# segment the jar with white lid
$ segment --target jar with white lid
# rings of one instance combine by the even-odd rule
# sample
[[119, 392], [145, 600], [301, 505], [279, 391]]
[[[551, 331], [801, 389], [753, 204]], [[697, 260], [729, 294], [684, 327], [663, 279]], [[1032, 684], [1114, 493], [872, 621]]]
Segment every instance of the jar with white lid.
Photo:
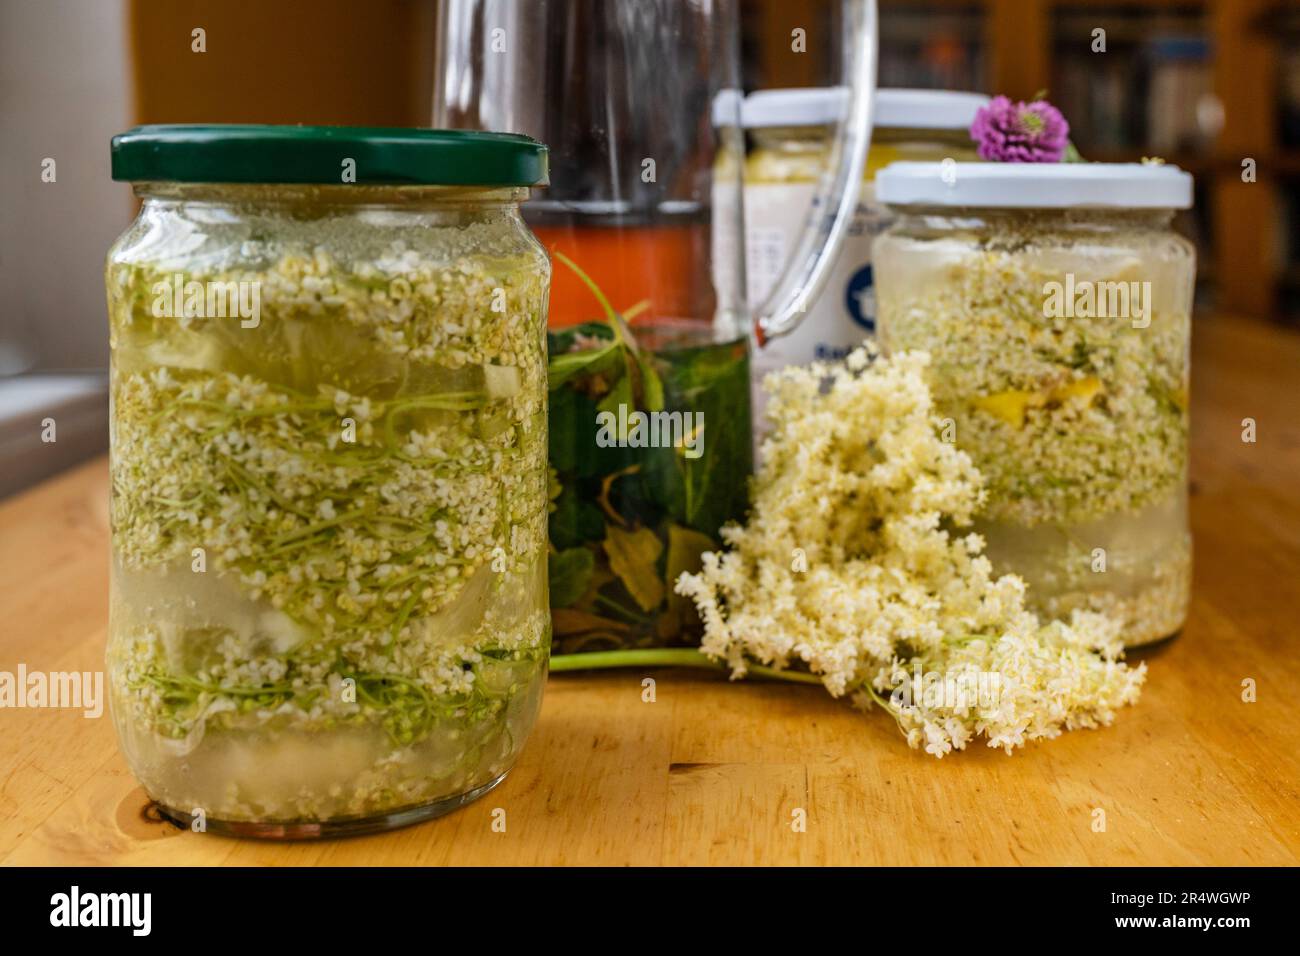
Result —
[[[888, 223], [888, 212], [875, 201], [874, 180], [878, 171], [896, 160], [975, 160], [976, 152], [968, 131], [979, 108], [988, 103], [988, 97], [976, 93], [885, 88], [877, 92], [873, 132], [858, 207], [823, 294], [808, 304], [804, 319], [789, 334], [771, 340], [754, 355], [754, 402], [756, 427], [761, 438], [764, 397], [759, 386], [764, 375], [787, 365], [842, 358], [874, 331], [875, 321], [871, 243]], [[749, 94], [742, 107], [742, 122], [754, 144], [745, 162], [745, 189], [747, 292], [750, 303], [760, 304], [772, 290], [793, 251], [794, 244], [814, 202], [815, 188], [829, 158], [833, 126], [844, 110], [847, 93], [843, 88], [770, 89]]]
[[1143, 645], [1177, 634], [1186, 616], [1191, 581], [1191, 540], [1187, 517], [1188, 373], [1195, 263], [1193, 246], [1170, 228], [1174, 212], [1192, 205], [1192, 177], [1172, 166], [1139, 164], [903, 163], [893, 164], [878, 176], [878, 196], [898, 217], [875, 245], [881, 344], [888, 350], [925, 350], [931, 354], [930, 379], [940, 421], [985, 476], [987, 500], [976, 527], [998, 572], [1016, 572], [1028, 583], [1030, 604], [1046, 616], [1066, 617], [1077, 608], [1105, 612], [1121, 621], [1127, 646]]

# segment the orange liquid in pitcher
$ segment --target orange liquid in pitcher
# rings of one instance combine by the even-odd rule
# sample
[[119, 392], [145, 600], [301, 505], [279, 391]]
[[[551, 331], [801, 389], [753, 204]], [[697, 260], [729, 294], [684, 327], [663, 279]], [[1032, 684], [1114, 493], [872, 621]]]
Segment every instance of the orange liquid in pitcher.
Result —
[[[636, 325], [667, 318], [686, 318], [709, 323], [715, 305], [710, 273], [710, 238], [706, 223], [685, 224], [632, 226], [532, 225], [533, 231], [549, 252], [559, 251], [577, 263], [599, 286], [615, 309], [623, 311], [645, 302], [631, 322]], [[558, 328], [604, 318], [592, 293], [570, 269], [557, 261], [553, 267], [548, 326]]]

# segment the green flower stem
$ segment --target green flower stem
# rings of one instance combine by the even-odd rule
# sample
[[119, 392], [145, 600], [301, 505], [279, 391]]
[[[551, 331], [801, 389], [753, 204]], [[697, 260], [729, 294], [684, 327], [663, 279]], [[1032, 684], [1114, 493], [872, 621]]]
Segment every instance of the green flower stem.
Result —
[[[550, 658], [550, 669], [552, 673], [627, 667], [692, 667], [725, 673], [729, 670], [724, 663], [709, 658], [697, 650], [686, 648], [654, 648], [555, 655]], [[808, 673], [777, 669], [749, 662], [746, 675], [776, 680], [819, 685], [823, 682], [818, 676]]]

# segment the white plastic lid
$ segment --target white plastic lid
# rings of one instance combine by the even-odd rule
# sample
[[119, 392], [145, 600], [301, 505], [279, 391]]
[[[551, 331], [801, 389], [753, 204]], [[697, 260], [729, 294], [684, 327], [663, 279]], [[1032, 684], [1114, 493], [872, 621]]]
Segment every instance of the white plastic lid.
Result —
[[[876, 92], [874, 125], [878, 128], [960, 130], [969, 129], [978, 110], [989, 102], [989, 97], [976, 93], [912, 89], [883, 89]], [[829, 125], [839, 121], [847, 108], [848, 90], [843, 87], [762, 90], [749, 94], [742, 105], [742, 124], [747, 128], [767, 128]]]
[[1076, 207], [1186, 209], [1193, 204], [1193, 176], [1175, 166], [1165, 164], [926, 162], [903, 161], [890, 164], [877, 174], [875, 182], [877, 200], [886, 204], [994, 208], [1067, 208]]
[[877, 92], [874, 126], [882, 128], [968, 130], [974, 121], [977, 111], [990, 103], [990, 97], [983, 94], [968, 92], [915, 89], [884, 89]]
[[741, 89], [734, 88], [723, 88], [715, 94], [712, 104], [712, 123], [715, 128], [734, 126], [741, 121], [744, 102], [744, 95]]

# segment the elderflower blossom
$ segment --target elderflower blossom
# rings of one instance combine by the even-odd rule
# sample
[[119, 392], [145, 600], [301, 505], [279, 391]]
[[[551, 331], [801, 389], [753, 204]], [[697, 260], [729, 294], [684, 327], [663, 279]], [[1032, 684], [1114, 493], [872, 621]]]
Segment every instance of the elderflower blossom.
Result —
[[821, 678], [828, 692], [865, 708], [874, 702], [890, 712], [911, 746], [941, 757], [979, 737], [1009, 753], [1029, 740], [1056, 737], [1064, 730], [1110, 724], [1118, 707], [1136, 701], [1146, 668], [1124, 665], [1118, 623], [1100, 614], [1076, 611], [1070, 620], [1043, 624], [1025, 606], [1025, 585], [1016, 575], [995, 576], [979, 535], [958, 533], [983, 504], [982, 478], [966, 454], [939, 437], [940, 424], [923, 374], [930, 356], [918, 350], [880, 358], [863, 345], [842, 364], [787, 368], [767, 378], [773, 433], [766, 442], [749, 523], [722, 532], [730, 551], [705, 554], [701, 572], [680, 577], [675, 589], [695, 601], [705, 625], [702, 652], [727, 662], [739, 678], [752, 660], [781, 670], [799, 663]]

